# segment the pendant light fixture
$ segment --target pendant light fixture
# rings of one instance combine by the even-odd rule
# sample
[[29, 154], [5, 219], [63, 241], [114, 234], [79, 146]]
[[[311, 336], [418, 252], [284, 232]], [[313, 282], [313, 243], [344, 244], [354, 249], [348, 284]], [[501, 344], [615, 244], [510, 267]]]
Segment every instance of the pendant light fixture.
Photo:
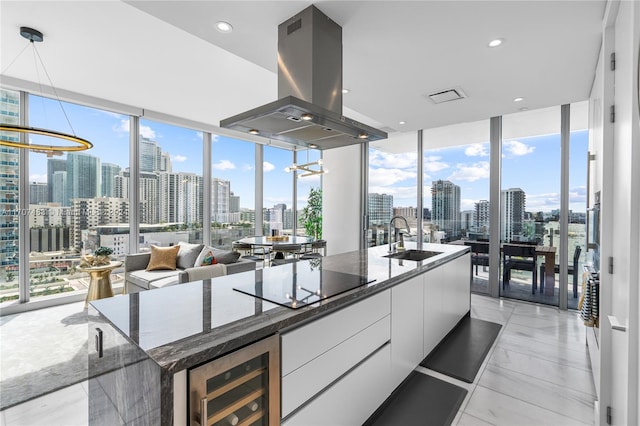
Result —
[[[72, 126], [50, 78], [35, 45], [36, 42], [43, 42], [44, 38], [43, 34], [39, 31], [28, 27], [20, 27], [20, 35], [28, 40], [34, 51], [34, 57], [38, 58], [46, 76], [60, 106], [72, 133], [70, 134], [60, 132], [46, 129], [24, 126], [0, 123], [0, 131], [13, 132], [23, 134], [41, 135], [67, 141], [72, 143], [72, 145], [56, 145], [32, 144], [28, 142], [6, 140], [0, 137], [0, 145], [31, 150], [35, 152], [46, 153], [48, 156], [59, 155], [63, 152], [71, 152], [87, 150], [93, 147], [93, 144], [87, 140], [76, 136]], [[6, 72], [8, 69], [26, 49], [26, 46], [3, 72]], [[38, 64], [36, 61], [36, 69]]]

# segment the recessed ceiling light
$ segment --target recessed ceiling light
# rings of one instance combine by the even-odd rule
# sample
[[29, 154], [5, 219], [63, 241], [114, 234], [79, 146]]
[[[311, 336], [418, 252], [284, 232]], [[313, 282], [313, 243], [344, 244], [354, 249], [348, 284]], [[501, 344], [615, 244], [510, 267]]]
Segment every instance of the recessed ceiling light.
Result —
[[216, 29], [219, 31], [223, 33], [228, 33], [232, 32], [233, 28], [232, 25], [227, 22], [223, 21], [219, 21], [217, 22], [216, 23]]
[[400, 121], [399, 124], [402, 125], [406, 124], [406, 122], [404, 121]]
[[527, 111], [530, 109], [527, 107], [522, 107], [518, 109], [521, 111]]
[[500, 46], [503, 42], [505, 40], [501, 39], [494, 39], [488, 43], [488, 47], [496, 47]]
[[517, 97], [512, 100], [515, 102], [520, 102], [524, 100], [525, 99], [521, 97]]
[[345, 94], [349, 93], [350, 91], [350, 89], [348, 89], [344, 88], [343, 90], [342, 88], [342, 93]]

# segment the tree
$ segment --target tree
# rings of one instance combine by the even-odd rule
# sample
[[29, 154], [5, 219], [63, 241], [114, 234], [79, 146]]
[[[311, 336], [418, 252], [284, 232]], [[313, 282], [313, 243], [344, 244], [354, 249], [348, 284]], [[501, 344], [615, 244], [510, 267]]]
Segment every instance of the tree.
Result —
[[322, 189], [318, 188], [311, 188], [308, 196], [307, 205], [302, 212], [301, 218], [307, 235], [312, 236], [316, 239], [322, 239]]
[[11, 271], [8, 271], [6, 274], [6, 281], [8, 282], [13, 281], [15, 277], [15, 273]]

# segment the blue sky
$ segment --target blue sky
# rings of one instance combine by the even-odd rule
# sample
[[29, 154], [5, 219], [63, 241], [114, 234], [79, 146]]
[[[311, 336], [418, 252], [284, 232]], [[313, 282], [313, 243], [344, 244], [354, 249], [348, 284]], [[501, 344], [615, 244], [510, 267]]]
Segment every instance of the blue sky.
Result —
[[[560, 135], [551, 135], [504, 141], [502, 157], [502, 188], [521, 188], [527, 195], [527, 211], [543, 211], [547, 212], [560, 207]], [[431, 209], [431, 182], [439, 179], [451, 181], [461, 187], [461, 210], [472, 210], [475, 202], [489, 199], [489, 142], [427, 151], [424, 157], [424, 206]], [[417, 173], [415, 153], [390, 154], [373, 149], [370, 152], [370, 192], [384, 193], [394, 195], [394, 206], [415, 206], [416, 188], [415, 182]], [[587, 131], [571, 133], [570, 172], [570, 208], [575, 211], [584, 211], [586, 199], [586, 175], [588, 136]]]
[[[502, 188], [520, 187], [527, 195], [527, 210], [532, 212], [559, 209], [560, 175], [560, 135], [552, 135], [505, 141], [503, 145], [502, 166]], [[476, 201], [489, 198], [489, 147], [488, 143], [433, 150], [425, 152], [424, 173], [425, 207], [431, 208], [430, 186], [432, 180], [443, 179], [450, 180], [461, 187], [462, 210], [471, 210]], [[93, 142], [95, 147], [87, 153], [100, 157], [102, 162], [115, 163], [126, 169], [129, 162], [129, 136], [127, 116], [63, 102], [64, 109], [76, 134]], [[214, 136], [212, 150], [212, 176], [231, 181], [231, 190], [241, 197], [241, 207], [254, 208], [255, 162], [255, 144], [221, 136]], [[372, 149], [370, 153], [370, 191], [394, 195], [394, 206], [416, 206], [416, 153], [391, 154]], [[143, 136], [156, 141], [171, 156], [173, 171], [202, 173], [202, 134], [196, 131], [149, 120], [141, 119], [140, 132]], [[266, 146], [264, 150], [264, 207], [270, 207], [281, 202], [291, 206], [293, 175], [283, 170], [293, 162], [291, 151]], [[585, 211], [586, 176], [588, 132], [582, 131], [571, 134], [570, 177], [570, 208], [575, 211]], [[57, 101], [31, 95], [30, 102], [30, 124], [35, 127], [43, 127], [66, 132], [71, 132]], [[46, 155], [37, 153], [30, 153], [30, 181], [46, 182]], [[310, 187], [320, 187], [320, 176], [300, 178], [298, 188], [298, 208], [304, 207]], [[297, 164], [319, 159], [319, 151], [299, 151]], [[33, 143], [58, 144], [58, 141], [45, 141], [43, 137], [32, 136]]]

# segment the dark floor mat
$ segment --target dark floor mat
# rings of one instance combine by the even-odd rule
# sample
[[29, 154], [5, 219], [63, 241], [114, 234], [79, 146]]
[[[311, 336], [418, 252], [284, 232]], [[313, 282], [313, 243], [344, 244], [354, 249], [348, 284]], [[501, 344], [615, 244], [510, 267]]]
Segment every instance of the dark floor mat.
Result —
[[367, 426], [382, 426], [386, 425], [393, 426], [401, 425], [405, 426], [418, 425], [450, 425], [454, 419], [467, 393], [467, 390], [430, 376], [414, 371], [392, 394], [365, 424]]
[[502, 326], [499, 324], [472, 318], [466, 316], [456, 327], [422, 362], [421, 366], [466, 382], [472, 383], [483, 361], [496, 338]]

